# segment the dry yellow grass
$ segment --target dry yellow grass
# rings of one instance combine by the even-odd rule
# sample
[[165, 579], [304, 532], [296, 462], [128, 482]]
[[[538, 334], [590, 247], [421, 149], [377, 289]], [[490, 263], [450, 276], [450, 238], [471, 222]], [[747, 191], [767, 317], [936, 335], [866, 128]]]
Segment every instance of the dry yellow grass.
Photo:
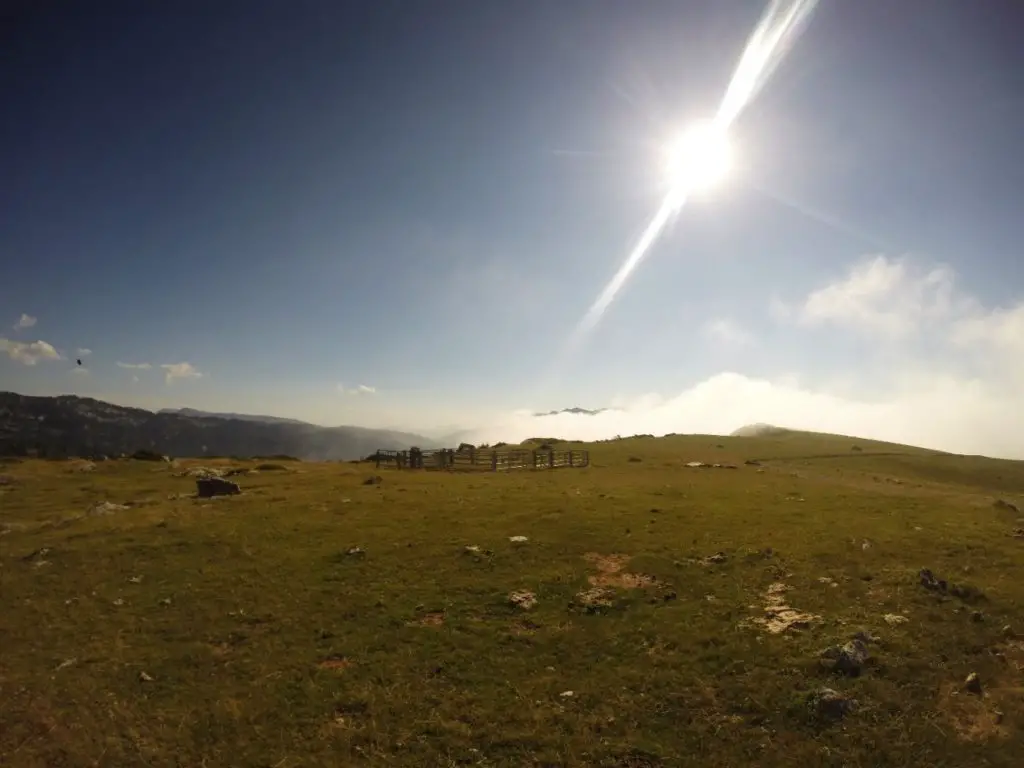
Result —
[[[1012, 537], [1020, 514], [992, 504], [999, 497], [1020, 507], [1024, 466], [828, 436], [793, 434], [772, 439], [688, 436], [591, 444], [592, 466], [585, 470], [461, 474], [374, 470], [372, 465], [286, 463], [285, 468], [236, 477], [244, 494], [210, 501], [190, 498], [195, 481], [168, 464], [113, 460], [84, 470], [74, 462], [29, 461], [0, 467], [0, 764], [14, 766], [525, 766], [983, 766], [1024, 764], [1024, 647], [1012, 628], [1024, 629], [1024, 540]], [[878, 636], [860, 677], [838, 676], [822, 667], [818, 653], [862, 630]], [[759, 623], [770, 586], [784, 583], [786, 604], [813, 618], [802, 628], [770, 634]], [[859, 704], [841, 720], [816, 714], [807, 701], [824, 685]], [[918, 583], [922, 567], [968, 590], [929, 591]], [[531, 591], [538, 603], [526, 612], [508, 602], [511, 591]], [[691, 460], [738, 465], [736, 470], [686, 468]], [[981, 679], [982, 695], [963, 690], [971, 671]], [[606, 597], [591, 606], [578, 596], [596, 588]], [[367, 474], [382, 474], [381, 485], [362, 485]]]

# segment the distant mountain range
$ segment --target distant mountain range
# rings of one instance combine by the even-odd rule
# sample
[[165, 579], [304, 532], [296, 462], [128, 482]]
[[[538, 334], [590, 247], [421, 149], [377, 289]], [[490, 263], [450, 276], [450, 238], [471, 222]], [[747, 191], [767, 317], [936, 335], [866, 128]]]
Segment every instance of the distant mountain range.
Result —
[[201, 418], [209, 418], [230, 419], [268, 423], [284, 423], [298, 425], [316, 426], [299, 420], [286, 418], [261, 415], [230, 413], [209, 412], [185, 407], [176, 409], [166, 408], [156, 412], [160, 414], [175, 414], [185, 416]]
[[120, 406], [93, 399], [68, 395], [55, 397], [28, 396], [10, 392], [0, 392], [0, 454], [24, 454], [32, 450], [46, 456], [118, 455], [144, 449], [172, 456], [262, 456], [287, 455], [307, 460], [346, 460], [360, 458], [380, 449], [406, 449], [411, 446], [434, 447], [432, 440], [413, 433], [345, 426], [327, 428], [289, 419], [235, 414], [211, 414], [191, 409], [167, 410], [155, 413], [147, 410]]
[[589, 415], [596, 415], [609, 410], [606, 408], [601, 408], [594, 410], [590, 410], [577, 407], [572, 407], [559, 410], [554, 410], [547, 412], [535, 413], [534, 416], [539, 417], [550, 416], [562, 414]]

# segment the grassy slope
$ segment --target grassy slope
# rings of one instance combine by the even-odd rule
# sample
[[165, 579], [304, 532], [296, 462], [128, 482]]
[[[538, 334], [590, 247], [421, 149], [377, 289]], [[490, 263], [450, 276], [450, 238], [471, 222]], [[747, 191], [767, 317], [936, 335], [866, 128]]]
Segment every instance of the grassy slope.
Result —
[[[212, 502], [167, 497], [193, 488], [164, 465], [111, 461], [82, 474], [69, 463], [28, 462], [0, 467], [14, 482], [0, 488], [0, 594], [0, 764], [15, 766], [297, 766], [301, 765], [656, 766], [686, 765], [1015, 766], [1024, 762], [1024, 644], [1003, 638], [1006, 623], [1024, 630], [1024, 541], [1006, 535], [1019, 524], [1015, 514], [991, 506], [997, 496], [1021, 504], [1024, 464], [951, 456], [861, 440], [794, 434], [775, 439], [703, 437], [622, 440], [593, 446], [590, 469], [513, 474], [384, 472], [381, 486], [362, 485], [372, 466], [303, 464], [239, 479], [245, 495]], [[628, 570], [655, 576], [662, 587], [620, 591], [614, 609], [590, 616], [569, 606], [595, 570], [585, 553], [631, 555]], [[792, 605], [823, 617], [807, 631], [771, 636], [743, 622], [758, 613], [767, 585], [782, 580]], [[863, 628], [880, 636], [873, 664], [858, 678], [836, 678], [819, 668], [817, 652]], [[857, 698], [861, 708], [837, 724], [811, 718], [803, 697], [823, 684]], [[983, 590], [986, 600], [970, 605], [923, 590], [916, 575], [921, 567]], [[74, 520], [95, 501], [142, 503], [112, 515]], [[506, 595], [517, 588], [535, 591], [539, 603], [529, 614], [509, 606]], [[689, 460], [739, 463], [739, 470], [686, 469]], [[982, 677], [984, 697], [959, 692], [972, 670]], [[728, 562], [706, 568], [689, 561], [722, 550]], [[904, 611], [910, 622], [891, 628], [881, 616]], [[462, 551], [469, 543], [494, 552], [477, 558]], [[507, 538], [521, 533], [531, 541], [516, 548]], [[742, 461], [766, 458], [762, 473]]]

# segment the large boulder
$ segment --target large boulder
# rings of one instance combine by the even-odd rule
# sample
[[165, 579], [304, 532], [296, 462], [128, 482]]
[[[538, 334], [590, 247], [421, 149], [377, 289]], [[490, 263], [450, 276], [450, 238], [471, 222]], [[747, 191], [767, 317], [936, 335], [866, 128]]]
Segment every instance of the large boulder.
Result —
[[216, 496], [229, 495], [235, 495], [241, 493], [240, 487], [235, 483], [219, 477], [205, 477], [196, 479], [197, 491], [197, 496], [201, 498], [208, 498]]

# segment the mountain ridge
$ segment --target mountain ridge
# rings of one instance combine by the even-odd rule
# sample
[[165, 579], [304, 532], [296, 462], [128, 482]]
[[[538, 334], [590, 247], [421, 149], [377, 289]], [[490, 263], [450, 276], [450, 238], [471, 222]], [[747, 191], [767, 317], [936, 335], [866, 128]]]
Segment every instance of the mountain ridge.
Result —
[[185, 413], [151, 411], [73, 395], [33, 396], [0, 391], [0, 454], [25, 454], [33, 452], [47, 457], [114, 455], [129, 454], [142, 449], [175, 456], [254, 456], [287, 455], [306, 460], [348, 460], [360, 458], [380, 449], [404, 449], [414, 445], [433, 448], [431, 439], [414, 433], [350, 426], [326, 427], [272, 417], [237, 418], [220, 415], [194, 415], [191, 408]]

